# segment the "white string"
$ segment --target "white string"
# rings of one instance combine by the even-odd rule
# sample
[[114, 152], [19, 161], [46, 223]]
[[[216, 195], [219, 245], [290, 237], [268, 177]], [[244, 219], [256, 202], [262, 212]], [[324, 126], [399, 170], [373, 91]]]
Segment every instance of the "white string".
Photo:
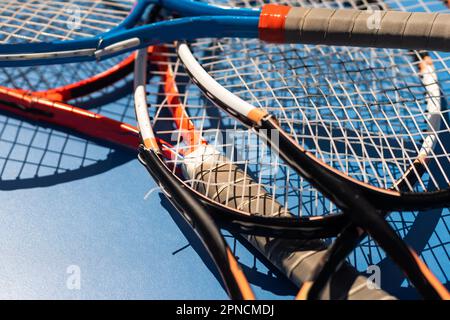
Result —
[[[409, 189], [425, 190], [448, 187], [449, 145], [440, 138], [445, 135], [448, 110], [441, 110], [441, 99], [445, 102], [445, 92], [448, 87], [449, 71], [445, 63], [447, 56], [432, 53], [433, 58], [437, 56], [434, 75], [423, 83], [418, 64], [423, 62], [419, 53], [399, 50], [290, 45], [265, 45], [255, 40], [225, 39], [208, 46], [200, 44], [192, 48], [201, 63], [219, 83], [243, 99], [276, 115], [284, 128], [296, 140], [328, 164], [358, 179], [382, 188], [392, 188], [419, 156], [424, 156], [426, 172], [423, 176], [413, 170], [419, 182], [416, 186], [409, 184]], [[370, 1], [279, 1], [290, 5], [303, 6], [364, 8], [369, 3], [378, 7], [414, 11], [432, 11], [445, 10], [444, 4], [437, 1]], [[242, 6], [248, 5], [257, 6], [269, 1], [227, 1], [227, 5]], [[429, 119], [429, 109], [437, 109], [443, 114], [434, 118], [440, 120], [433, 125]], [[423, 149], [428, 141], [433, 141], [434, 148]], [[220, 4], [224, 1], [211, 1]]]
[[128, 15], [133, 5], [134, 0], [119, 0], [115, 1], [101, 0], [72, 0], [68, 1], [56, 0], [28, 0], [24, 1], [12, 0], [2, 0], [0, 3], [0, 43], [18, 43], [51, 41], [62, 40], [70, 40], [98, 35], [115, 27], [123, 21]]

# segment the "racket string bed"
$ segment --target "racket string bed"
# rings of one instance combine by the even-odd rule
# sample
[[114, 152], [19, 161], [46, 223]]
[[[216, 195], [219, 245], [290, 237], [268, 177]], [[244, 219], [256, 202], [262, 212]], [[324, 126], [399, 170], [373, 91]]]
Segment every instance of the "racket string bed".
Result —
[[[250, 43], [247, 51], [241, 40], [237, 40], [233, 43], [234, 47], [229, 45], [221, 48], [223, 52], [232, 52], [226, 56], [228, 60], [222, 63], [227, 64], [223, 69], [230, 73], [223, 76], [218, 76], [214, 74], [214, 67], [212, 67], [211, 74], [215, 76], [219, 82], [223, 79], [227, 79], [227, 83], [234, 80], [238, 84], [229, 86], [236, 94], [245, 98], [249, 97], [252, 103], [252, 95], [256, 105], [262, 105], [261, 101], [254, 97], [256, 92], [276, 92], [279, 87], [271, 88], [267, 87], [257, 88], [248, 88], [249, 84], [269, 83], [262, 78], [266, 75], [271, 79], [270, 85], [273, 85], [290, 77], [295, 79], [300, 78], [296, 85], [304, 88], [303, 82], [312, 83], [313, 91], [319, 91], [319, 96], [314, 92], [310, 93], [305, 89], [298, 96], [294, 95], [289, 88], [281, 92], [282, 97], [280, 98], [273, 95], [273, 104], [278, 105], [282, 105], [290, 102], [294, 107], [292, 108], [284, 106], [274, 110], [277, 115], [281, 112], [278, 120], [282, 121], [288, 131], [292, 136], [296, 137], [298, 129], [293, 128], [291, 119], [295, 117], [295, 113], [303, 115], [304, 109], [309, 110], [304, 117], [300, 116], [299, 123], [304, 122], [309, 128], [314, 125], [321, 126], [327, 131], [327, 135], [314, 135], [314, 131], [310, 129], [309, 136], [316, 140], [322, 139], [331, 146], [327, 149], [317, 147], [317, 152], [319, 157], [326, 162], [331, 162], [326, 157], [333, 157], [329, 151], [325, 156], [325, 151], [336, 150], [340, 140], [348, 139], [348, 132], [356, 137], [352, 138], [361, 142], [356, 146], [363, 150], [374, 145], [378, 147], [374, 150], [378, 159], [374, 159], [367, 156], [367, 152], [363, 153], [356, 153], [351, 143], [342, 143], [354, 156], [345, 158], [356, 161], [347, 160], [345, 164], [338, 163], [344, 171], [350, 171], [351, 166], [348, 164], [353, 164], [358, 172], [364, 175], [360, 178], [364, 181], [375, 180], [376, 184], [386, 186], [394, 180], [390, 171], [393, 170], [403, 171], [411, 166], [410, 160], [412, 152], [418, 152], [424, 139], [428, 138], [422, 130], [427, 130], [436, 135], [441, 132], [445, 132], [447, 126], [449, 125], [441, 119], [442, 115], [436, 114], [440, 109], [440, 101], [441, 94], [438, 87], [435, 83], [424, 84], [429, 87], [437, 87], [437, 90], [433, 88], [427, 89], [428, 93], [428, 98], [425, 94], [418, 92], [412, 92], [416, 86], [416, 91], [424, 90], [424, 85], [418, 83], [419, 79], [419, 75], [412, 77], [408, 75], [407, 79], [413, 79], [413, 83], [403, 83], [405, 70], [419, 69], [410, 62], [410, 58], [405, 59], [401, 57], [405, 52], [401, 52], [395, 53], [404, 61], [405, 67], [401, 66], [397, 67], [401, 61], [397, 61], [396, 66], [392, 61], [393, 67], [391, 72], [395, 72], [395, 78], [382, 79], [378, 77], [376, 73], [377, 69], [370, 65], [366, 66], [367, 70], [358, 70], [358, 62], [355, 58], [351, 56], [348, 61], [332, 56], [341, 52], [330, 48], [329, 58], [323, 58], [325, 53], [320, 49], [306, 57], [310, 62], [296, 62], [300, 57], [296, 56], [295, 59], [285, 59], [284, 64], [291, 68], [283, 74], [275, 76], [275, 79], [271, 78], [274, 73], [279, 74], [279, 71], [284, 69], [277, 66], [262, 68], [254, 67], [255, 70], [241, 72], [249, 78], [254, 74], [261, 79], [250, 79], [244, 84], [240, 83], [239, 75], [236, 71], [248, 66], [248, 61], [253, 59], [252, 52], [258, 55], [258, 44]], [[332, 66], [332, 59], [337, 60], [336, 64], [348, 65], [354, 68], [353, 74], [361, 76], [374, 73], [373, 79], [366, 80], [362, 79], [354, 79], [348, 76], [349, 71], [342, 72], [347, 79], [348, 84], [350, 91], [346, 89], [344, 84], [338, 79], [334, 80], [333, 75], [323, 74], [323, 70], [328, 66]], [[389, 65], [383, 65], [383, 59], [388, 59], [393, 60], [391, 52], [381, 53], [381, 57], [377, 51], [368, 51], [367, 58], [364, 57], [364, 52], [345, 49], [341, 55], [346, 54], [350, 55], [352, 51], [363, 56], [362, 66], [369, 58], [373, 64], [380, 64], [379, 71], [384, 74]], [[305, 65], [307, 77], [313, 77], [317, 73], [319, 78], [311, 81], [303, 81], [300, 74], [297, 78], [296, 68], [300, 68]], [[371, 88], [366, 84], [383, 85], [383, 82], [388, 84], [391, 89], [385, 90], [386, 89]], [[326, 129], [333, 126], [340, 130], [342, 138]], [[234, 51], [238, 55], [241, 51], [246, 53], [242, 58], [230, 59]], [[390, 178], [389, 180], [383, 179], [376, 173], [377, 169], [388, 172], [382, 176]], [[354, 104], [352, 100], [363, 98], [364, 105], [360, 106]], [[318, 63], [323, 63], [325, 68], [316, 68], [320, 71], [309, 70]], [[216, 64], [208, 57], [204, 65], [207, 70], [210, 65]], [[358, 86], [356, 93], [351, 87], [354, 83], [358, 83], [362, 80], [365, 82]], [[376, 160], [381, 163], [381, 168], [373, 168], [373, 163]], [[278, 47], [267, 49], [278, 52], [272, 56], [279, 56], [280, 51]], [[441, 122], [445, 126], [442, 130], [438, 130], [436, 122]], [[272, 51], [270, 54], [266, 54], [266, 59], [271, 65]], [[324, 82], [328, 81], [328, 78], [331, 78], [336, 82], [328, 84], [325, 88]], [[391, 143], [387, 143], [383, 145], [384, 140], [388, 142], [391, 139], [397, 140], [395, 144]], [[446, 154], [439, 155], [431, 155], [437, 158], [445, 158]], [[430, 111], [435, 113], [431, 118], [435, 121], [430, 122], [429, 117]], [[258, 66], [259, 57], [256, 57], [253, 66]], [[416, 109], [413, 115], [409, 110], [412, 105]], [[394, 119], [391, 114], [398, 111], [394, 109], [399, 109], [402, 114], [394, 114]], [[431, 74], [424, 74], [424, 78], [434, 78]], [[332, 99], [336, 101], [336, 107], [327, 100]], [[292, 110], [293, 115], [288, 117], [284, 114]], [[341, 88], [340, 92], [336, 94], [334, 87]], [[361, 116], [361, 111], [370, 115], [365, 117]], [[384, 133], [381, 129], [387, 129], [392, 133]], [[298, 102], [299, 98], [306, 103], [300, 105]], [[391, 109], [389, 115], [382, 109]], [[366, 90], [358, 92], [365, 87], [369, 87], [370, 91]], [[370, 170], [360, 170], [368, 165]], [[393, 101], [392, 95], [400, 97]], [[365, 96], [368, 96], [370, 100], [367, 103]], [[263, 102], [267, 105], [266, 100], [269, 98], [265, 97]], [[371, 128], [368, 128], [368, 119], [371, 119], [369, 124]], [[243, 60], [237, 62], [237, 67], [234, 60]], [[371, 110], [375, 108], [377, 115]], [[413, 134], [408, 126], [412, 126]], [[354, 122], [354, 116], [359, 118]], [[313, 60], [320, 55], [320, 59]], [[297, 64], [291, 67], [292, 62]], [[416, 55], [416, 53], [412, 53], [408, 55]], [[359, 132], [365, 133], [365, 135], [359, 134]], [[372, 53], [376, 56], [370, 57]], [[342, 95], [345, 100], [346, 101], [342, 101]], [[273, 110], [268, 107], [269, 112]], [[397, 72], [395, 69], [402, 69]], [[237, 75], [232, 75], [234, 71]], [[344, 126], [340, 125], [343, 121]], [[265, 70], [260, 72], [261, 68]], [[385, 98], [379, 98], [380, 95]], [[310, 109], [307, 106], [312, 105]], [[325, 114], [325, 120], [322, 114]], [[212, 48], [211, 51], [217, 50]], [[366, 132], [370, 132], [369, 136]], [[337, 139], [337, 143], [333, 142]], [[367, 158], [366, 162], [363, 158]], [[429, 178], [433, 179], [433, 175]], [[324, 98], [320, 99], [322, 95]]]

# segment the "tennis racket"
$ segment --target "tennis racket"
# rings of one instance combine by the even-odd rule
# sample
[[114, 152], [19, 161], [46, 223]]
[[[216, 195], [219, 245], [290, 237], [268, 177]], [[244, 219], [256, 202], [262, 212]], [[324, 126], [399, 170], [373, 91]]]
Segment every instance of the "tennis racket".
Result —
[[[401, 267], [421, 293], [428, 298], [448, 298], [448, 292], [428, 271], [390, 228], [382, 217], [385, 212], [419, 210], [448, 207], [450, 199], [448, 185], [448, 156], [445, 136], [448, 132], [447, 112], [442, 108], [443, 93], [437, 80], [437, 73], [448, 73], [447, 69], [435, 71], [427, 54], [406, 51], [319, 47], [266, 46], [252, 40], [233, 40], [223, 40], [212, 46], [181, 44], [178, 49], [179, 57], [195, 83], [221, 108], [261, 133], [273, 150], [279, 153], [284, 161], [348, 214], [357, 225], [368, 231]], [[354, 2], [332, 3], [325, 2], [318, 6], [353, 6]], [[401, 2], [389, 1], [390, 8], [403, 9]], [[385, 4], [379, 1], [378, 8], [385, 8]]]
[[[230, 216], [256, 221], [294, 223], [303, 225], [304, 230], [298, 229], [296, 234], [287, 228], [284, 232], [270, 232], [248, 224], [247, 228], [231, 229], [235, 235], [251, 243], [267, 261], [284, 273], [294, 284], [301, 285], [311, 276], [327, 247], [319, 238], [334, 236], [342, 230], [343, 224], [336, 225], [328, 219], [339, 219], [343, 216], [316, 191], [285, 165], [264, 155], [264, 151], [258, 148], [257, 137], [231, 118], [219, 113], [214, 106], [206, 105], [200, 92], [189, 80], [178, 62], [174, 61], [174, 54], [169, 51], [161, 51], [158, 58], [154, 57], [148, 60], [159, 63], [149, 73], [153, 75], [160, 73], [159, 85], [163, 94], [148, 89], [158, 87], [153, 83], [147, 84], [147, 91], [142, 84], [136, 86], [136, 112], [143, 143], [139, 158], [152, 175], [162, 175], [156, 171], [161, 165], [154, 161], [158, 158], [172, 168], [173, 179], [186, 190], [191, 198], [199, 199], [211, 214], [218, 211]], [[348, 264], [334, 275], [334, 281], [327, 284], [327, 290], [320, 296], [325, 299], [392, 299], [393, 297], [380, 290], [368, 290], [365, 277], [359, 275]], [[155, 136], [171, 142], [173, 155], [169, 158], [159, 155]], [[320, 230], [319, 225], [339, 226], [339, 230]], [[226, 142], [227, 132], [235, 137]], [[138, 67], [137, 73], [141, 72], [145, 67]], [[145, 76], [140, 75], [141, 83]]]
[[[371, 12], [353, 9], [321, 8], [314, 9], [307, 7], [293, 8], [271, 4], [265, 5], [261, 8], [245, 8], [216, 6], [207, 2], [200, 3], [190, 0], [143, 0], [137, 1], [125, 0], [109, 1], [105, 0], [85, 1], [79, 0], [63, 1], [59, 0], [25, 1], [7, 0], [2, 2], [0, 9], [0, 26], [2, 30], [0, 40], [0, 58], [3, 66], [10, 65], [73, 62], [101, 59], [154, 44], [169, 43], [175, 40], [189, 40], [208, 37], [221, 38], [226, 37], [259, 38], [265, 41], [284, 42], [320, 43], [324, 44], [405, 48], [448, 51], [448, 15], [435, 13]], [[153, 5], [158, 5], [171, 12], [175, 12], [183, 18], [153, 23], [143, 26], [139, 25], [141, 19]]]

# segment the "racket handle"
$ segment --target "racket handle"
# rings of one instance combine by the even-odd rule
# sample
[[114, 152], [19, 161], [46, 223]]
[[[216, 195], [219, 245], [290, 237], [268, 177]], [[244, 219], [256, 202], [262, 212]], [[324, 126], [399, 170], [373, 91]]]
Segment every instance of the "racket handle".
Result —
[[[191, 179], [194, 189], [207, 196], [215, 201], [230, 207], [236, 208], [247, 213], [261, 215], [267, 217], [292, 217], [292, 214], [279, 203], [259, 184], [247, 174], [224, 157], [219, 154], [210, 147], [205, 147], [193, 152], [199, 154], [186, 156], [185, 174]], [[249, 235], [243, 235], [266, 259], [283, 273], [295, 284], [300, 287], [304, 283], [312, 279], [326, 252], [327, 247], [322, 240], [300, 240], [273, 238]], [[327, 285], [320, 296], [321, 299], [395, 299], [381, 290], [370, 290], [367, 286], [365, 277], [358, 275], [357, 271], [348, 264], [344, 264]]]
[[267, 5], [263, 8], [260, 20], [260, 38], [272, 42], [280, 42], [314, 44], [388, 48], [419, 49], [442, 51], [450, 51], [450, 14], [434, 13], [369, 10], [314, 8], [293, 8], [274, 5]]

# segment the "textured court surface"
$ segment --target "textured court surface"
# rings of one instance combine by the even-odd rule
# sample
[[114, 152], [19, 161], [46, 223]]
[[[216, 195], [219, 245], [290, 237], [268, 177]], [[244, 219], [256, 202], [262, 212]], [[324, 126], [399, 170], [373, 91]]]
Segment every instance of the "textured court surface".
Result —
[[[209, 269], [208, 262], [195, 241], [192, 246], [186, 247], [193, 238], [189, 231], [157, 189], [144, 200], [145, 194], [155, 186], [139, 163], [132, 158], [133, 154], [123, 152], [113, 160], [124, 164], [103, 163], [108, 169], [101, 173], [79, 172], [80, 177], [70, 176], [66, 179], [54, 178], [54, 182], [29, 179], [23, 186], [18, 179], [16, 185], [5, 183], [8, 189], [0, 192], [1, 211], [0, 220], [0, 254], [2, 261], [0, 268], [0, 298], [11, 298], [124, 299], [128, 298], [147, 299], [223, 299], [226, 295]], [[424, 251], [426, 259], [438, 276], [448, 284], [448, 273], [450, 268], [448, 257], [449, 245], [448, 218], [435, 213], [439, 225]], [[275, 281], [262, 265], [254, 262], [242, 247], [237, 248], [258, 298], [290, 298], [293, 291]], [[80, 266], [81, 273], [81, 290], [69, 290], [66, 285], [68, 275], [67, 268], [72, 265]], [[397, 291], [406, 297], [412, 293], [397, 280]], [[395, 268], [390, 274], [394, 280], [398, 279]], [[383, 261], [388, 271], [388, 261]], [[365, 264], [362, 257], [359, 264]], [[177, 224], [184, 230], [184, 235]]]

